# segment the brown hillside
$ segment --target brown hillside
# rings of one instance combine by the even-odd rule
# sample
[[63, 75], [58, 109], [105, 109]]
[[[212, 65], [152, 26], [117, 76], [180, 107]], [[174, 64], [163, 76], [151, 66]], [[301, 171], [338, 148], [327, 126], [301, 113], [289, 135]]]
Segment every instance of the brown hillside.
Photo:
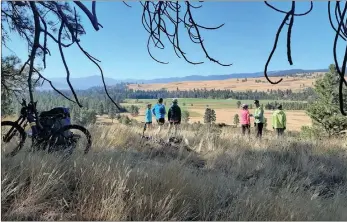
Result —
[[[191, 81], [181, 82], [165, 83], [143, 84], [132, 84], [128, 85], [128, 89], [151, 90], [159, 90], [164, 88], [170, 91], [181, 90], [203, 89], [206, 88], [207, 90], [216, 89], [230, 89], [234, 91], [242, 91], [251, 90], [266, 91], [269, 89], [275, 90], [279, 89], [283, 90], [287, 89], [291, 89], [294, 91], [298, 91], [308, 87], [312, 86], [317, 77], [323, 73], [315, 73], [309, 77], [284, 77], [282, 83], [275, 85], [270, 84], [264, 77], [258, 78], [248, 78], [246, 82], [241, 82], [244, 80], [240, 78], [238, 82], [237, 79], [218, 80], [208, 81]], [[271, 77], [271, 80], [275, 81], [280, 79], [282, 77]], [[259, 81], [262, 81], [257, 83], [256, 80]]]

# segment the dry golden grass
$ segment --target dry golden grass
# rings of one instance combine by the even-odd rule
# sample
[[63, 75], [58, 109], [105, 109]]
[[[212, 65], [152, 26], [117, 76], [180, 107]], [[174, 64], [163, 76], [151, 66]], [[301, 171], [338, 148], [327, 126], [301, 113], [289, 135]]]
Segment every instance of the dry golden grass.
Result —
[[[243, 139], [234, 129], [186, 131], [181, 132], [192, 152], [184, 151], [183, 146], [173, 147], [162, 146], [154, 142], [140, 140], [141, 128], [115, 124], [111, 126], [94, 126], [89, 128], [93, 135], [93, 151], [84, 156], [72, 156], [64, 159], [58, 154], [47, 154], [42, 152], [30, 153], [24, 150], [12, 158], [1, 158], [1, 189], [2, 193], [1, 204], [2, 220], [347, 220], [346, 208], [347, 204], [347, 180], [346, 141], [336, 140], [306, 141], [295, 138], [287, 137], [282, 140], [274, 140], [272, 134], [266, 134], [262, 143], [253, 139]], [[165, 129], [160, 136], [167, 139], [167, 132]]]
[[1, 121], [15, 121], [19, 118], [17, 116], [13, 115], [11, 116], [9, 116], [1, 117]]
[[[204, 88], [208, 90], [215, 89], [229, 89], [235, 91], [257, 90], [260, 91], [275, 90], [279, 89], [281, 90], [290, 89], [294, 91], [298, 91], [308, 87], [312, 86], [316, 79], [312, 78], [294, 77], [284, 77], [282, 83], [275, 85], [270, 84], [264, 77], [259, 78], [248, 78], [248, 82], [241, 82], [241, 77], [238, 82], [237, 79], [218, 80], [208, 81], [190, 81], [180, 82], [166, 83], [144, 84], [131, 84], [127, 87], [131, 89], [148, 90], [159, 90], [164, 88], [170, 91], [176, 91], [177, 89], [182, 90], [205, 89]], [[274, 81], [278, 80], [282, 77], [270, 77]], [[324, 73], [315, 73], [314, 76], [320, 75]], [[255, 80], [259, 80], [263, 82], [260, 83], [256, 83]]]

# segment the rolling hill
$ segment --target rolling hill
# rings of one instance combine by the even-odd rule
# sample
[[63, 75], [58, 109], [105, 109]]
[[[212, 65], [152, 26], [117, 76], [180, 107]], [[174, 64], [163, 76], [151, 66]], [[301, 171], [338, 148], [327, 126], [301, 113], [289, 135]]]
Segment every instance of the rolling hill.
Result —
[[[235, 78], [223, 80], [216, 80], [194, 81], [173, 82], [169, 83], [156, 83], [134, 84], [129, 84], [127, 85], [129, 89], [149, 91], [150, 90], [160, 90], [164, 89], [170, 91], [174, 91], [178, 90], [185, 91], [197, 89], [216, 90], [229, 90], [241, 92], [241, 91], [254, 90], [262, 91], [275, 90], [283, 90], [290, 89], [293, 91], [300, 91], [308, 87], [312, 87], [314, 82], [319, 75], [325, 72], [316, 72], [308, 77], [290, 76], [284, 77], [282, 82], [274, 85], [268, 82], [265, 77], [251, 78], [247, 78], [247, 82], [244, 78], [237, 79]], [[282, 77], [278, 76], [273, 76], [270, 78], [274, 81], [277, 81]]]
[[[198, 75], [193, 75], [182, 77], [174, 77], [155, 79], [148, 80], [136, 79], [125, 79], [121, 80], [107, 77], [105, 77], [105, 81], [108, 86], [111, 86], [121, 82], [128, 83], [141, 83], [145, 84], [166, 83], [180, 82], [195, 81], [205, 81], [222, 80], [242, 78], [250, 78], [263, 77], [263, 72], [257, 72], [253, 73], [239, 73], [219, 75], [210, 75], [206, 76]], [[77, 78], [71, 78], [70, 80], [76, 90], [77, 89], [82, 90], [97, 86], [102, 86], [102, 81], [101, 76], [97, 75], [85, 77]], [[273, 71], [269, 72], [269, 76], [282, 76], [293, 75], [299, 73], [304, 73], [325, 72], [329, 70], [325, 69], [307, 70], [299, 69], [290, 69], [292, 70], [287, 70]], [[52, 78], [51, 80], [57, 89], [69, 89], [67, 82], [65, 77], [63, 78]], [[46, 82], [38, 89], [43, 90], [47, 90], [51, 89], [50, 85]]]

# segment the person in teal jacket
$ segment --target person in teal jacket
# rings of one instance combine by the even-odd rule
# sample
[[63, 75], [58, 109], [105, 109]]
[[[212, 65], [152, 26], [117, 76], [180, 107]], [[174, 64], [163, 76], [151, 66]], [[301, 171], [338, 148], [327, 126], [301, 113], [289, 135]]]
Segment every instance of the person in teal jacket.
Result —
[[147, 107], [145, 115], [145, 121], [147, 125], [151, 125], [152, 123], [152, 112], [151, 108], [152, 106], [151, 104], [147, 104]]
[[144, 133], [148, 127], [149, 129], [152, 128], [152, 113], [151, 106], [152, 106], [151, 104], [147, 104], [147, 108], [145, 112], [145, 123], [143, 131], [143, 135], [144, 137]]
[[276, 129], [277, 135], [278, 137], [282, 136], [284, 132], [286, 129], [286, 115], [282, 109], [282, 105], [278, 105], [277, 110], [275, 110], [272, 116], [272, 126], [275, 131]]

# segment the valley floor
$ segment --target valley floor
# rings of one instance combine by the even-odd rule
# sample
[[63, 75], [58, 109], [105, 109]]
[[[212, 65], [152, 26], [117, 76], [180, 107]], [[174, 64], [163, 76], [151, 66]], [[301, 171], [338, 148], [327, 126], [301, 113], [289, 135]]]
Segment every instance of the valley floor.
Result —
[[[240, 114], [240, 108], [237, 108], [236, 104], [237, 100], [209, 99], [182, 98], [178, 98], [179, 105], [183, 110], [187, 110], [190, 114], [189, 123], [199, 122], [203, 123], [205, 110], [208, 107], [215, 110], [216, 114], [216, 123], [224, 123], [229, 125], [233, 125], [234, 115], [236, 114]], [[307, 115], [305, 110], [285, 110], [287, 117], [287, 129], [291, 131], [300, 131], [302, 126], [311, 126], [312, 122], [309, 116]], [[156, 104], [156, 100], [152, 99], [144, 99], [142, 100], [127, 100], [126, 103], [122, 103], [123, 106], [135, 105], [140, 107], [140, 113], [138, 117], [133, 117], [129, 114], [127, 115], [131, 118], [135, 118], [137, 121], [144, 122], [144, 112], [146, 108], [146, 103]], [[264, 117], [268, 119], [267, 129], [272, 130], [271, 120], [273, 111], [269, 110], [264, 110]], [[103, 122], [110, 122], [107, 115], [105, 115], [98, 119]], [[240, 102], [247, 104], [253, 104], [253, 100], [243, 100]], [[167, 102], [167, 109], [169, 109], [169, 104], [171, 104], [171, 99], [168, 98], [163, 100]], [[271, 100], [262, 100], [261, 102], [263, 105], [269, 102], [275, 102]], [[251, 114], [254, 114], [254, 109], [249, 109]], [[254, 118], [251, 118], [251, 122], [254, 123]], [[276, 101], [279, 102], [289, 102], [287, 101]]]

